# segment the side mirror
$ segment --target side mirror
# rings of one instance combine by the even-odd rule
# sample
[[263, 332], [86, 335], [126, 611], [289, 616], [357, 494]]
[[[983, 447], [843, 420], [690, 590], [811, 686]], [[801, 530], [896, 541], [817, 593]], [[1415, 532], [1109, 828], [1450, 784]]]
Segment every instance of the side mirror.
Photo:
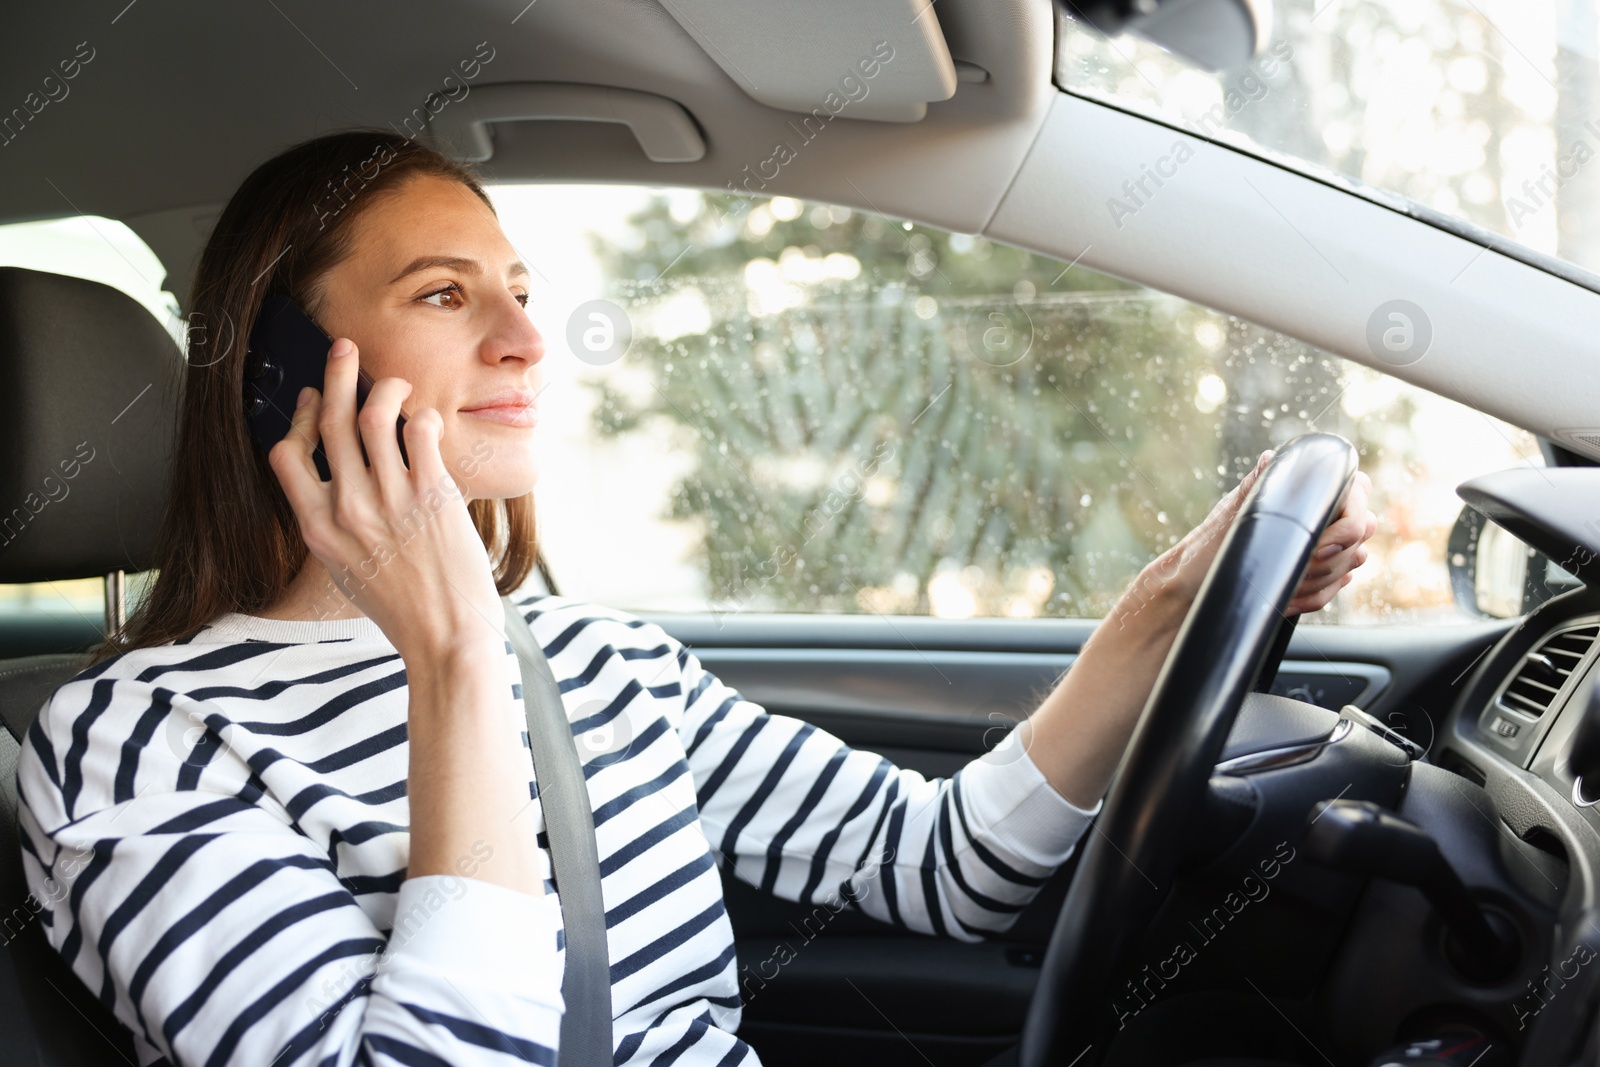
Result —
[[1463, 508], [1449, 535], [1446, 554], [1453, 599], [1468, 614], [1497, 618], [1509, 618], [1529, 613], [1554, 596], [1584, 584], [1580, 580], [1469, 506]]
[[1079, 17], [1107, 36], [1130, 31], [1201, 69], [1215, 72], [1243, 64], [1259, 51], [1271, 35], [1271, 0], [1063, 0], [1056, 0], [1069, 16]]

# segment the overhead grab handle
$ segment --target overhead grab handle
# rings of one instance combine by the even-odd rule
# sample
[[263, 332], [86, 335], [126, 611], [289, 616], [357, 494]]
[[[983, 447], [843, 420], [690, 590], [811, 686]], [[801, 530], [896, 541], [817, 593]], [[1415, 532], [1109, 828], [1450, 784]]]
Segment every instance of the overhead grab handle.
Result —
[[703, 159], [706, 149], [703, 137], [687, 111], [677, 102], [654, 94], [611, 87], [568, 83], [514, 83], [479, 86], [429, 118], [429, 134], [441, 149], [461, 159], [478, 163], [492, 158], [494, 148], [488, 125], [497, 122], [552, 120], [612, 122], [629, 126], [645, 155], [655, 163], [692, 162]]

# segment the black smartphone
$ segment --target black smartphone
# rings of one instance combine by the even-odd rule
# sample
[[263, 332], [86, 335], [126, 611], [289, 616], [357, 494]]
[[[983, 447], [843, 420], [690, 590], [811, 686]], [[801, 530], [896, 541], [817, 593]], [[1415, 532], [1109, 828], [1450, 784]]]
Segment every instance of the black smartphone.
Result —
[[[300, 389], [309, 386], [323, 392], [324, 374], [332, 341], [291, 299], [277, 294], [267, 295], [250, 334], [244, 369], [244, 407], [253, 438], [265, 453], [288, 434]], [[374, 382], [364, 368], [358, 368], [357, 411], [365, 403]], [[312, 457], [323, 482], [332, 480], [322, 443], [318, 442]], [[396, 436], [402, 461], [410, 469], [402, 432], [406, 419], [402, 413], [396, 421]], [[363, 443], [362, 458], [370, 466]]]

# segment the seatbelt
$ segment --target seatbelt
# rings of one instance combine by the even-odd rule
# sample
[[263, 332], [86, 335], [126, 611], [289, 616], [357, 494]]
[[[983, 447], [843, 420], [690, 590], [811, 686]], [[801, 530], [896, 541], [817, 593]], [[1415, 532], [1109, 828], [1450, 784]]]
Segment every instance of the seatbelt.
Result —
[[609, 955], [593, 814], [574, 740], [553, 673], [524, 616], [509, 597], [503, 597], [507, 636], [518, 654], [528, 732], [540, 802], [544, 814], [565, 936], [565, 966], [562, 992], [565, 1003], [558, 1054], [559, 1067], [611, 1067], [613, 1060], [613, 1030]]

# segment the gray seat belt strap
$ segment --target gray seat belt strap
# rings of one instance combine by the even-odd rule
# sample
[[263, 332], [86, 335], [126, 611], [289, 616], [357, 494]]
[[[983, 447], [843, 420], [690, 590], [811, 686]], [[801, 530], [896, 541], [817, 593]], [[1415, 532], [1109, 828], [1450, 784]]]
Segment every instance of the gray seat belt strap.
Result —
[[544, 815], [565, 936], [565, 967], [562, 992], [565, 1003], [558, 1054], [559, 1067], [611, 1067], [613, 1060], [613, 1032], [609, 953], [593, 814], [574, 740], [553, 673], [525, 618], [509, 597], [503, 597], [507, 636], [518, 654], [529, 739], [540, 802]]

